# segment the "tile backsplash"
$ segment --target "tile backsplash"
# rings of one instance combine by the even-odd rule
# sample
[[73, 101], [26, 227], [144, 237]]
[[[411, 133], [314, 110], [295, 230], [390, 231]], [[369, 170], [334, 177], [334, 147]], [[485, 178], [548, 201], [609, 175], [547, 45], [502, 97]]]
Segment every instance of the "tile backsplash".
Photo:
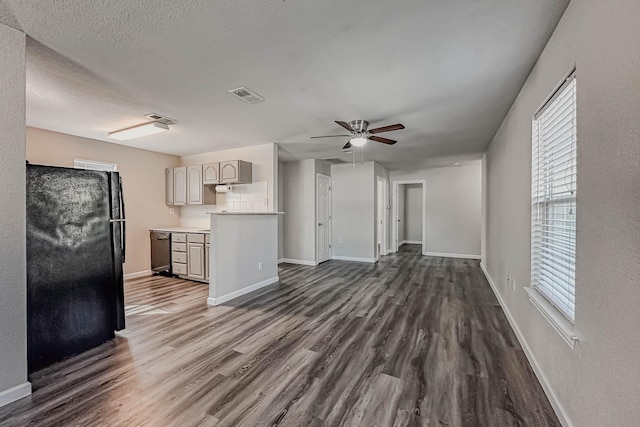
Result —
[[249, 184], [232, 185], [232, 191], [226, 193], [226, 210], [238, 212], [266, 212], [268, 209], [268, 189], [266, 181], [260, 181]]
[[232, 185], [232, 191], [225, 193], [217, 193], [217, 205], [198, 205], [184, 206], [180, 207], [180, 225], [186, 227], [207, 228], [210, 224], [208, 212], [212, 211], [249, 212], [268, 212], [268, 185], [267, 181], [258, 181], [250, 184], [240, 184]]

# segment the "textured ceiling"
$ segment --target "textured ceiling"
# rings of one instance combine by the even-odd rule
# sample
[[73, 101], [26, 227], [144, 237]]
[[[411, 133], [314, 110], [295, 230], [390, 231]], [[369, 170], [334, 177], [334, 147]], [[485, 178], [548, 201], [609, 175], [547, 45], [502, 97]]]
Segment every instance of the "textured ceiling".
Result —
[[[3, 0], [0, 5], [0, 21], [24, 31], [30, 38], [27, 49], [27, 124], [32, 126], [107, 141], [106, 133], [143, 122], [145, 113], [159, 113], [178, 120], [172, 131], [123, 143], [130, 146], [180, 155], [272, 142], [280, 143], [287, 158], [350, 158], [339, 150], [347, 139], [309, 140], [308, 136], [343, 133], [333, 120], [366, 119], [376, 126], [400, 122], [408, 128], [383, 135], [400, 141], [393, 147], [369, 142], [364, 151], [365, 160], [376, 160], [393, 169], [415, 167], [479, 158], [501, 122], [565, 8], [569, 0], [406, 0], [393, 2], [386, 0], [198, 0], [186, 1], [164, 0], [31, 0]], [[226, 92], [244, 85], [266, 98], [266, 102], [248, 106]]]

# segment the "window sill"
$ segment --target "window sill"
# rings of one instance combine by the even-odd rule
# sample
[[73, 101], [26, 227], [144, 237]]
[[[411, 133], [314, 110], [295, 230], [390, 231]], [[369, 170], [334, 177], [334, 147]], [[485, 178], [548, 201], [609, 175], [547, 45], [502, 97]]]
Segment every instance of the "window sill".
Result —
[[570, 322], [545, 298], [536, 290], [526, 286], [525, 289], [531, 302], [560, 335], [569, 346], [573, 349], [578, 338], [575, 330], [575, 326]]

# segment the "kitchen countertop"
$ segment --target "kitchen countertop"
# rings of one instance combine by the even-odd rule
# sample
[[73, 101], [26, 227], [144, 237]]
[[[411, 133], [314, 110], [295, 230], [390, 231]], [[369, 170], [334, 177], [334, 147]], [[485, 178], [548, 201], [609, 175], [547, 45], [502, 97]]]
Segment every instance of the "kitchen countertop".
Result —
[[175, 233], [191, 233], [208, 234], [211, 230], [203, 228], [187, 227], [179, 227], [175, 226], [173, 227], [158, 227], [148, 229], [151, 231], [174, 232]]

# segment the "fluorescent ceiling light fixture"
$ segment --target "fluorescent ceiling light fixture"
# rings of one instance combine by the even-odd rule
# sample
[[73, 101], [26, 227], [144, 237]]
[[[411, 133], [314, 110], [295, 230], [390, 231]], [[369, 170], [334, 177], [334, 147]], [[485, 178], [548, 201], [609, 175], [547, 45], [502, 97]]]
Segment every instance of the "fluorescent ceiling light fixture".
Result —
[[350, 140], [350, 142], [351, 144], [356, 147], [360, 147], [364, 146], [367, 142], [367, 138], [363, 137], [355, 137]]
[[129, 128], [109, 133], [108, 137], [116, 140], [123, 141], [141, 137], [155, 134], [163, 132], [170, 130], [168, 125], [160, 122], [151, 122], [145, 124], [136, 126]]

